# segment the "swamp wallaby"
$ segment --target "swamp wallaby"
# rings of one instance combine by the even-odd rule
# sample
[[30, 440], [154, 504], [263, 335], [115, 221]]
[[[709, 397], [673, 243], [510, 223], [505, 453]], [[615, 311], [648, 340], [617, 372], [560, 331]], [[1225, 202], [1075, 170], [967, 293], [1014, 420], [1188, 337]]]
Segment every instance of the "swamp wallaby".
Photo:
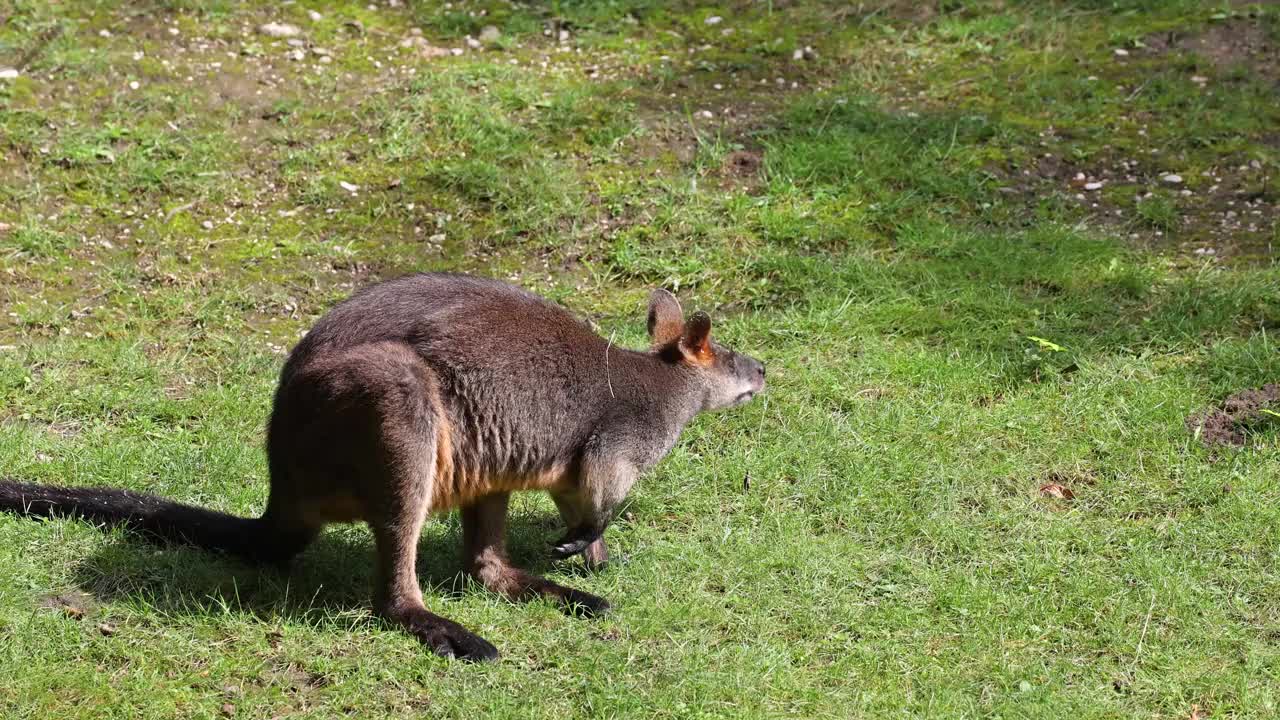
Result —
[[605, 560], [602, 532], [639, 474], [656, 463], [671, 449], [685, 425], [700, 411], [742, 405], [765, 387], [762, 363], [711, 342], [709, 316], [699, 312], [685, 320], [678, 299], [662, 289], [651, 294], [647, 316], [651, 348], [643, 353], [613, 346], [564, 309], [524, 290], [496, 281], [452, 274], [419, 274], [372, 286], [330, 310], [294, 348], [283, 368], [268, 429], [269, 498], [262, 518], [240, 518], [119, 489], [56, 487], [0, 480], [0, 509], [27, 515], [75, 517], [130, 527], [150, 537], [185, 542], [284, 567], [329, 523], [364, 521], [372, 528], [377, 556], [375, 611], [414, 635], [440, 655], [474, 659], [497, 658], [491, 643], [426, 609], [414, 569], [420, 530], [428, 513], [461, 509], [467, 571], [487, 588], [516, 600], [548, 595], [573, 611], [591, 615], [609, 608], [604, 599], [554, 583], [509, 565], [505, 551], [505, 525], [509, 493], [519, 490], [546, 489], [554, 499], [569, 531], [551, 550], [559, 559], [583, 552], [590, 565]]

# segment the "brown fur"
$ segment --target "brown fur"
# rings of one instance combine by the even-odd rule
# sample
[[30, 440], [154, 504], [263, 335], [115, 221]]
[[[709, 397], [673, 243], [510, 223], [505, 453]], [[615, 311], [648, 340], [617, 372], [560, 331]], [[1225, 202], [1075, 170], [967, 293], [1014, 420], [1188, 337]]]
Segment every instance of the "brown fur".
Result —
[[282, 372], [268, 433], [271, 490], [265, 514], [257, 520], [240, 519], [119, 491], [64, 489], [0, 482], [0, 509], [129, 521], [164, 537], [176, 536], [253, 559], [285, 563], [331, 522], [367, 521], [376, 545], [375, 612], [415, 635], [438, 654], [474, 659], [496, 658], [496, 648], [457, 624], [426, 611], [415, 573], [418, 538], [429, 513], [461, 510], [466, 568], [484, 587], [515, 600], [548, 596], [574, 612], [593, 616], [609, 608], [603, 599], [556, 584], [511, 566], [505, 550], [506, 509], [511, 492], [543, 489], [551, 494], [569, 530], [552, 550], [558, 558], [581, 553], [592, 568], [607, 561], [603, 529], [639, 474], [662, 458], [697, 412], [742, 404], [764, 387], [763, 365], [710, 341], [710, 318], [699, 312], [685, 321], [673, 295], [656, 290], [649, 305], [650, 352], [615, 348], [563, 309], [513, 286], [464, 275], [416, 275], [369, 288], [331, 310], [293, 350]]

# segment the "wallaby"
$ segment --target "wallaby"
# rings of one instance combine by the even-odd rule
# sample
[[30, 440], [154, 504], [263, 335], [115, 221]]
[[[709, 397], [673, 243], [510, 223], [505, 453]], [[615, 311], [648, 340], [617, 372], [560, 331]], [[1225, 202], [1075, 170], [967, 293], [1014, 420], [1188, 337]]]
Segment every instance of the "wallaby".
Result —
[[467, 571], [487, 588], [516, 600], [549, 595], [571, 611], [591, 616], [609, 609], [605, 599], [556, 584], [510, 565], [505, 552], [505, 525], [509, 493], [536, 488], [550, 492], [569, 530], [551, 549], [557, 559], [581, 553], [594, 565], [606, 558], [602, 533], [639, 474], [660, 461], [696, 413], [743, 404], [765, 388], [764, 364], [712, 342], [710, 317], [699, 311], [685, 320], [678, 300], [661, 289], [650, 296], [647, 323], [651, 347], [645, 352], [616, 348], [560, 306], [509, 284], [457, 274], [418, 274], [374, 285], [332, 308], [293, 349], [282, 370], [267, 433], [270, 494], [261, 518], [240, 518], [119, 489], [56, 487], [0, 480], [0, 509], [32, 516], [62, 516], [128, 526], [148, 536], [229, 552], [251, 561], [285, 567], [328, 523], [366, 521], [376, 544], [375, 613], [407, 630], [439, 655], [481, 661], [499, 656], [495, 646], [461, 626], [426, 610], [415, 570], [417, 546], [426, 515], [456, 508], [461, 511]]

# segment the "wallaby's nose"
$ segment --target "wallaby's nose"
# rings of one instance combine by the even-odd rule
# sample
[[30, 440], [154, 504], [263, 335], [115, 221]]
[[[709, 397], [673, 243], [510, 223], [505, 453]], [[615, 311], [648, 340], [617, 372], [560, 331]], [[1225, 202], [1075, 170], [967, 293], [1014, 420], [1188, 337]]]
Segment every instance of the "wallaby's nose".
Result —
[[757, 362], [756, 370], [757, 372], [757, 380], [762, 387], [765, 381], [766, 372], [765, 365]]

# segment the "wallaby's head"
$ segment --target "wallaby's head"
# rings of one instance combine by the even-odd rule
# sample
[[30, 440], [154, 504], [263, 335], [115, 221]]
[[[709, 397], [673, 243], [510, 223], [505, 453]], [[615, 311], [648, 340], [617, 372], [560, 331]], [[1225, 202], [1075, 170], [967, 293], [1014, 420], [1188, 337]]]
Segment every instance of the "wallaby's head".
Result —
[[702, 391], [701, 410], [713, 410], [737, 406], [747, 402], [765, 388], [765, 369], [763, 363], [744, 354], [738, 353], [711, 340], [711, 318], [701, 310], [685, 319], [680, 303], [670, 292], [658, 288], [650, 296], [647, 325], [654, 352], [666, 362], [680, 365], [696, 377], [696, 386]]

